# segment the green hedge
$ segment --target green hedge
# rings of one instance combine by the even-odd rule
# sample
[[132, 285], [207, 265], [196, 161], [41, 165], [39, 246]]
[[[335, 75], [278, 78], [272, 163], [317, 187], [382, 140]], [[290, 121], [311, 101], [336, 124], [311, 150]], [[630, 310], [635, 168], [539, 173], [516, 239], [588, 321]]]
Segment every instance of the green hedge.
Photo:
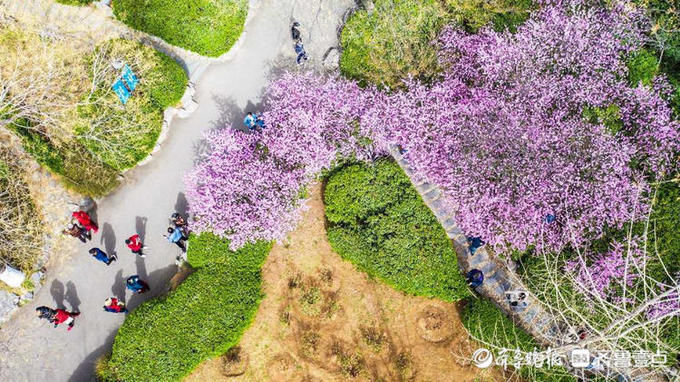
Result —
[[248, 9], [248, 2], [244, 0], [223, 0], [219, 1], [205, 0], [114, 0], [113, 5], [114, 13], [118, 19], [131, 27], [159, 37], [171, 44], [187, 49], [205, 56], [218, 56], [228, 51], [242, 33]]
[[188, 251], [189, 263], [198, 268], [177, 289], [165, 296], [145, 302], [129, 315], [116, 336], [111, 357], [106, 368], [107, 377], [129, 382], [138, 381], [173, 381], [182, 379], [204, 360], [224, 353], [238, 342], [243, 333], [253, 320], [262, 296], [261, 287], [261, 267], [271, 247], [270, 243], [259, 243], [247, 246], [236, 252], [227, 250], [228, 242], [211, 234], [207, 233], [192, 239]]
[[362, 164], [350, 164], [331, 172], [324, 191], [324, 199], [326, 206], [326, 216], [329, 222], [328, 238], [335, 251], [370, 275], [377, 277], [396, 288], [410, 294], [439, 298], [448, 301], [458, 300], [470, 294], [463, 277], [458, 270], [456, 253], [444, 230], [412, 186], [408, 178], [394, 161], [381, 160], [370, 166]]

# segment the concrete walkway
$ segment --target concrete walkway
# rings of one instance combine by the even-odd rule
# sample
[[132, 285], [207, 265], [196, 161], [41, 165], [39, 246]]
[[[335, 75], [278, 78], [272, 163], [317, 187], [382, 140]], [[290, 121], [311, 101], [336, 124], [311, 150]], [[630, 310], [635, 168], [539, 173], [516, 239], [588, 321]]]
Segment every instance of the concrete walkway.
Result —
[[[260, 0], [250, 8], [255, 13], [246, 26], [246, 34], [236, 54], [228, 61], [213, 63], [196, 83], [196, 98], [200, 107], [189, 118], [174, 121], [162, 150], [150, 163], [127, 173], [125, 182], [116, 192], [99, 201], [97, 214], [100, 230], [87, 245], [80, 245], [67, 264], [59, 269], [49, 269], [45, 283], [33, 302], [21, 309], [0, 331], [0, 381], [93, 381], [93, 365], [95, 360], [110, 349], [117, 330], [125, 318], [122, 314], [105, 313], [102, 309], [103, 301], [110, 296], [124, 297], [131, 308], [165, 290], [167, 281], [177, 272], [174, 260], [180, 250], [167, 242], [161, 235], [168, 225], [168, 217], [175, 210], [185, 210], [183, 175], [192, 168], [197, 154], [207, 149], [201, 139], [203, 131], [233, 123], [240, 127], [244, 110], [255, 110], [268, 80], [280, 69], [294, 66], [294, 54], [288, 27], [294, 18], [302, 23], [305, 45], [310, 56], [309, 66], [320, 66], [321, 58], [328, 48], [337, 44], [337, 29], [344, 13], [355, 4], [353, 0]], [[34, 308], [41, 305], [59, 305], [82, 312], [71, 332], [62, 327], [55, 329], [45, 321], [35, 318]], [[124, 288], [125, 278], [136, 273], [151, 284], [152, 292], [139, 296], [131, 296]], [[145, 259], [138, 258], [126, 249], [124, 239], [138, 232], [150, 248]], [[91, 258], [87, 251], [92, 246], [98, 246], [110, 253], [116, 251], [120, 259], [109, 267]]]

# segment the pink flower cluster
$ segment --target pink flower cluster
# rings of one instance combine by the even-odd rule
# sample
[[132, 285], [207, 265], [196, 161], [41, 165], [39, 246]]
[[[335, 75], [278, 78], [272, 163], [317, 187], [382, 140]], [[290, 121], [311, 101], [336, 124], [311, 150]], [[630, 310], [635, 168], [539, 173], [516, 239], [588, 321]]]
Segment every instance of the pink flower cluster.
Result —
[[[338, 158], [355, 157], [366, 161], [385, 154], [390, 145], [402, 145], [418, 177], [440, 186], [460, 227], [470, 236], [479, 236], [498, 250], [537, 248], [559, 251], [568, 243], [581, 244], [601, 234], [604, 227], [619, 227], [645, 210], [650, 175], [672, 171], [673, 156], [680, 148], [680, 128], [664, 98], [663, 79], [653, 88], [628, 86], [624, 56], [641, 47], [646, 22], [638, 13], [620, 5], [608, 10], [585, 0], [547, 1], [515, 34], [495, 32], [489, 29], [472, 36], [451, 27], [441, 35], [441, 60], [446, 68], [441, 81], [428, 86], [407, 79], [408, 91], [387, 94], [340, 79], [327, 79], [311, 74], [287, 74], [271, 84], [266, 94], [263, 114], [267, 127], [261, 134], [246, 134], [223, 130], [210, 135], [215, 150], [187, 177], [187, 194], [197, 230], [210, 230], [230, 238], [235, 248], [248, 241], [279, 239], [296, 225], [305, 186]], [[618, 129], [586, 120], [584, 111], [615, 105], [621, 118]]]
[[[398, 144], [407, 149], [407, 157], [419, 176], [442, 187], [451, 210], [456, 211], [456, 220], [466, 234], [481, 237], [498, 250], [516, 249], [522, 251], [532, 246], [557, 252], [569, 243], [581, 244], [601, 234], [604, 227], [618, 227], [636, 217], [644, 207], [649, 174], [667, 172], [680, 145], [679, 123], [672, 119], [672, 111], [658, 90], [640, 86], [632, 88], [627, 84], [627, 68], [623, 57], [641, 47], [643, 21], [638, 14], [617, 6], [614, 10], [583, 6], [578, 2], [569, 2], [569, 7], [547, 6], [538, 11], [514, 34], [485, 30], [472, 36], [451, 27], [441, 35], [441, 61], [447, 65], [442, 81], [428, 87], [415, 82], [408, 82], [408, 91], [376, 99], [380, 102], [361, 119], [385, 144]], [[617, 131], [601, 123], [593, 124], [584, 117], [585, 110], [612, 106], [619, 110], [621, 126]]]
[[620, 297], [622, 289], [632, 287], [634, 281], [640, 277], [640, 269], [644, 269], [644, 264], [648, 259], [644, 249], [640, 247], [638, 239], [632, 239], [628, 246], [617, 242], [612, 243], [610, 250], [603, 254], [591, 256], [591, 258], [580, 258], [568, 261], [565, 267], [565, 271], [574, 273], [576, 288], [591, 299], [595, 300], [594, 294], [598, 297], [604, 299], [615, 300]]
[[352, 155], [362, 159], [370, 160], [384, 154], [362, 136], [357, 117], [362, 114], [367, 104], [365, 94], [353, 82], [324, 79], [310, 74], [302, 75], [287, 74], [269, 86], [263, 116], [267, 126], [261, 133], [247, 133], [227, 128], [210, 132], [206, 137], [213, 149], [185, 179], [190, 210], [196, 219], [191, 225], [196, 232], [209, 231], [230, 239], [232, 248], [237, 249], [246, 243], [261, 240], [280, 240], [297, 225], [303, 205], [301, 201], [307, 186], [323, 169], [329, 169], [336, 159]]

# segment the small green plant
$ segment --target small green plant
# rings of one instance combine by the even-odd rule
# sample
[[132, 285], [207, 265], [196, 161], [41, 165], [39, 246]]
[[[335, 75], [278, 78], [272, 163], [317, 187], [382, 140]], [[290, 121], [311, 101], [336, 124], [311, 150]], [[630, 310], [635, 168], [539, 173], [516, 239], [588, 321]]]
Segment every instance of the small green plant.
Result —
[[346, 377], [355, 378], [361, 375], [365, 369], [365, 362], [362, 356], [359, 352], [347, 352], [340, 343], [332, 343], [331, 349], [331, 353], [337, 357], [340, 365], [340, 372]]
[[651, 86], [653, 78], [658, 74], [659, 68], [659, 62], [655, 53], [646, 49], [640, 49], [632, 54], [627, 63], [628, 69], [629, 71], [628, 76], [631, 86], [636, 86], [640, 83], [646, 86]]
[[312, 316], [317, 316], [321, 311], [321, 305], [322, 297], [321, 292], [319, 288], [315, 286], [309, 286], [309, 287], [304, 288], [299, 300], [302, 311], [306, 314]]
[[56, 0], [56, 2], [67, 5], [82, 6], [88, 5], [89, 4], [93, 2], [95, 0]]
[[385, 340], [385, 335], [379, 328], [375, 327], [364, 327], [366, 326], [360, 328], [361, 336], [364, 342], [376, 352], [379, 352], [382, 348], [383, 344]]
[[319, 347], [320, 341], [321, 336], [316, 332], [306, 332], [302, 335], [301, 342], [301, 351], [302, 355], [306, 357], [311, 358], [315, 357]]

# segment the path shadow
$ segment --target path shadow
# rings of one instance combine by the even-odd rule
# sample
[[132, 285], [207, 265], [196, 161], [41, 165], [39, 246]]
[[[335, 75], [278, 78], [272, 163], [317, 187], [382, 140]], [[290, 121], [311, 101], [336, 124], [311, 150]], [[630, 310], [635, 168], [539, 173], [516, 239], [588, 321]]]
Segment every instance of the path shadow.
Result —
[[137, 216], [135, 220], [136, 230], [136, 232], [139, 236], [143, 244], [145, 241], [146, 227], [147, 221], [147, 217], [143, 217]]
[[180, 191], [177, 195], [176, 203], [174, 207], [174, 210], [184, 217], [186, 218], [188, 210], [188, 203], [184, 193]]
[[66, 289], [65, 298], [71, 307], [71, 312], [79, 312], [79, 307], [81, 302], [78, 296], [77, 291], [75, 285], [72, 281], [68, 281], [66, 285]]
[[[95, 376], [95, 365], [98, 358], [111, 351], [112, 345], [114, 341], [117, 331], [113, 330], [106, 338], [104, 344], [96, 349], [87, 356], [79, 365], [68, 380], [70, 382], [96, 381], [98, 380]], [[77, 323], [75, 330], [77, 330]]]
[[125, 301], [126, 293], [126, 281], [123, 275], [123, 271], [121, 268], [116, 274], [114, 281], [114, 283], [111, 288], [112, 295], [117, 298], [121, 301]]
[[51, 282], [50, 292], [55, 303], [57, 308], [64, 308], [64, 295], [65, 291], [63, 283], [56, 279]]
[[[127, 306], [131, 311], [145, 301], [156, 297], [167, 292], [169, 289], [169, 281], [177, 272], [178, 267], [174, 263], [164, 268], [162, 268], [152, 272], [144, 277], [140, 272], [139, 275], [142, 280], [148, 283], [151, 291], [141, 294], [133, 294]], [[138, 272], [142, 269], [138, 268]], [[144, 272], [147, 272], [144, 267]]]
[[100, 244], [104, 243], [105, 250], [108, 255], [112, 257], [115, 253], [116, 243], [116, 235], [110, 223], [104, 223], [102, 230], [102, 235], [100, 240]]

